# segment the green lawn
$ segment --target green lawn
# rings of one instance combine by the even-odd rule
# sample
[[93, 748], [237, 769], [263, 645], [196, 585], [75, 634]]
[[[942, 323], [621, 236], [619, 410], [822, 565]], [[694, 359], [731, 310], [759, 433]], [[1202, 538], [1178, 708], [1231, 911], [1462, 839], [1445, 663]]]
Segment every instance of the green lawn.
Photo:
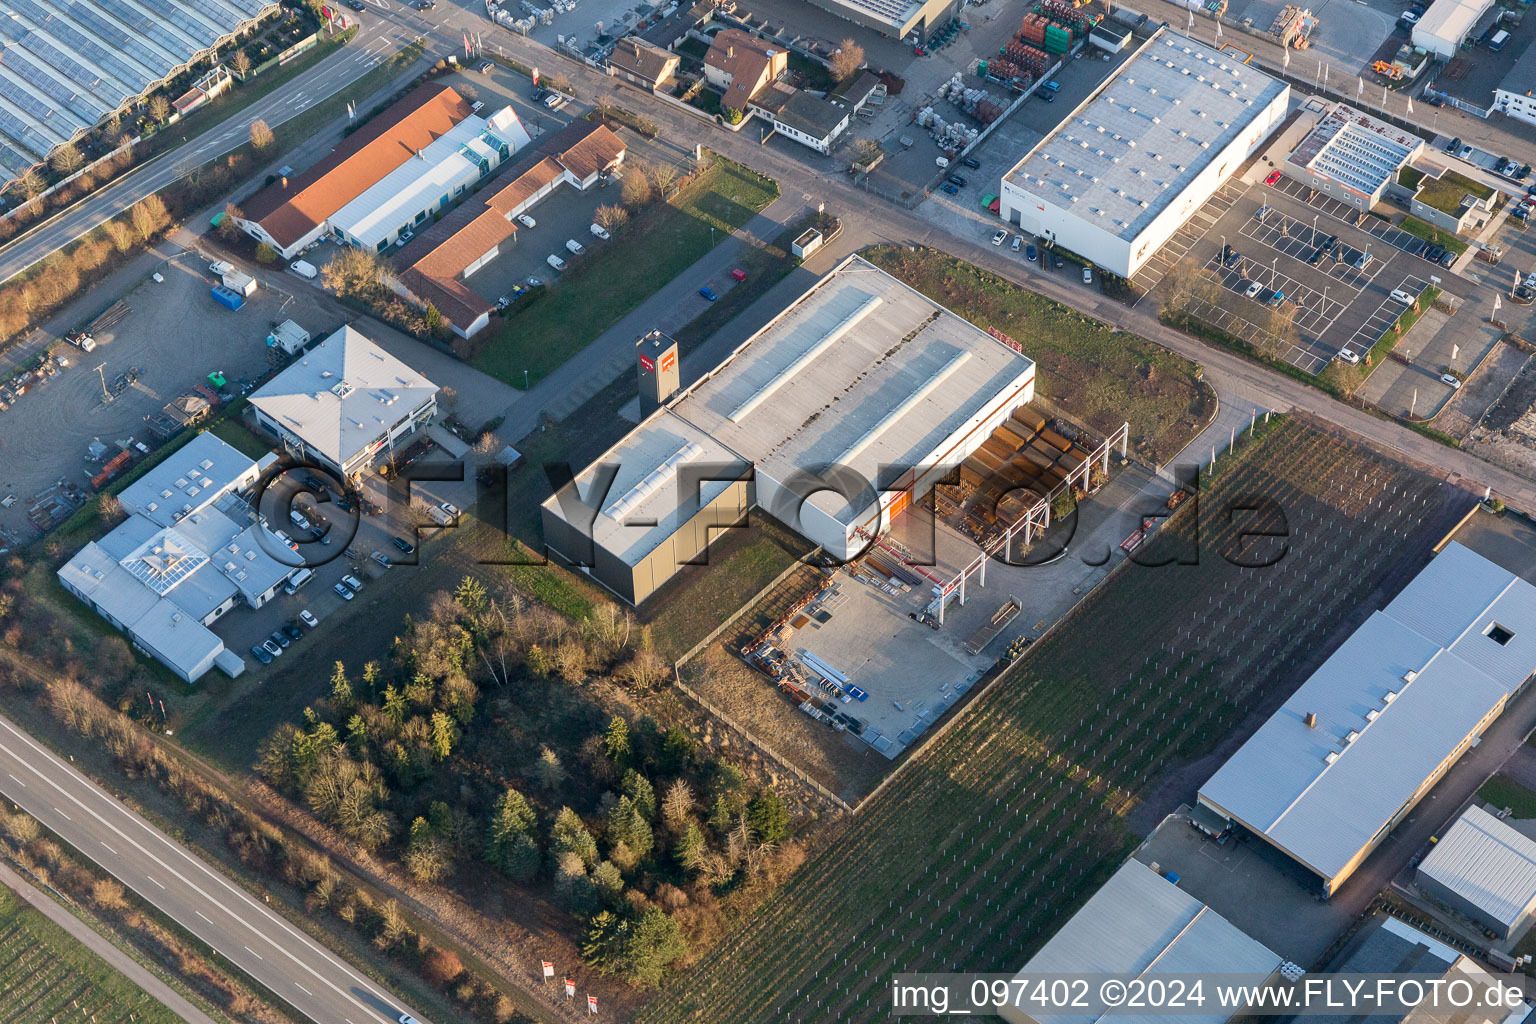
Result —
[[778, 183], [730, 161], [714, 156], [712, 164], [669, 201], [644, 210], [608, 244], [575, 261], [546, 296], [501, 325], [471, 362], [475, 367], [514, 386], [524, 387], [526, 370], [532, 384], [545, 377], [779, 197]]
[[1442, 230], [1416, 217], [1406, 216], [1399, 226], [1402, 230], [1432, 244], [1438, 244], [1459, 254], [1465, 251], [1468, 245], [1453, 233]]
[[89, 1021], [98, 1024], [176, 1024], [179, 1018], [153, 999], [43, 915], [25, 904], [7, 888], [0, 887], [0, 1020], [15, 1022]]
[[258, 461], [272, 450], [272, 446], [258, 437], [241, 423], [231, 418], [224, 418], [216, 421], [208, 428], [208, 432], [215, 435], [246, 456]]
[[1512, 816], [1516, 818], [1536, 818], [1536, 793], [1503, 775], [1494, 775], [1478, 791], [1479, 797], [1496, 808], [1512, 807]]
[[1023, 352], [1038, 363], [1038, 393], [1067, 409], [1085, 425], [1106, 436], [1128, 420], [1131, 444], [1142, 457], [1162, 465], [1184, 448], [1215, 413], [1215, 395], [1198, 377], [1196, 364], [1133, 334], [1121, 332], [1075, 310], [1017, 286], [981, 268], [932, 249], [879, 246], [865, 251], [865, 258], [981, 328], [996, 328], [1016, 341]]
[[1426, 205], [1452, 216], [1459, 214], [1464, 197], [1469, 193], [1481, 200], [1486, 200], [1492, 196], [1495, 190], [1452, 170], [1446, 170], [1439, 177], [1423, 179], [1415, 198]]

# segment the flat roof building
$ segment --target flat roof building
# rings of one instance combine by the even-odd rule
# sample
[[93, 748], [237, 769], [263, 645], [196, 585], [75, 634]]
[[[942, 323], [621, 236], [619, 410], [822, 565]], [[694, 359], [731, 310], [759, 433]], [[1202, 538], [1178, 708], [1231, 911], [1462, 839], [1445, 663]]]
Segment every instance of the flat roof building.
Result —
[[216, 664], [232, 676], [243, 670], [245, 664], [207, 627], [239, 603], [261, 608], [300, 565], [298, 557], [284, 558], [286, 546], [265, 526], [243, 496], [259, 478], [259, 465], [209, 432], [198, 435], [123, 491], [120, 498], [129, 518], [103, 537], [86, 545], [57, 572], [62, 585], [181, 678], [193, 683]]
[[874, 30], [890, 38], [916, 43], [925, 42], [933, 31], [943, 26], [955, 17], [963, 7], [964, 0], [812, 0], [818, 7], [854, 23]]
[[46, 160], [54, 148], [72, 140], [157, 89], [279, 8], [275, 0], [165, 0], [136, 6], [111, 0], [89, 3], [42, 0], [7, 0], [0, 26], [0, 170], [0, 186]]
[[296, 360], [249, 397], [259, 423], [278, 437], [283, 447], [300, 460], [310, 459], [346, 479], [368, 468], [376, 458], [393, 450], [430, 421], [436, 411], [437, 386], [352, 327], [344, 326]]
[[1380, 200], [1385, 189], [1404, 167], [1423, 152], [1426, 143], [1421, 138], [1341, 102], [1327, 112], [1287, 158], [1285, 169], [1289, 175], [1332, 197], [1366, 212]]
[[1494, 0], [1434, 0], [1411, 30], [1411, 39], [1414, 46], [1424, 49], [1440, 59], [1448, 60], [1456, 55], [1459, 48], [1486, 12], [1493, 6]]
[[1510, 117], [1532, 124], [1536, 124], [1536, 42], [1528, 44], [1495, 91], [1493, 109]]
[[286, 176], [257, 192], [243, 203], [238, 225], [255, 239], [273, 245], [286, 260], [295, 257], [303, 248], [329, 233], [329, 219], [472, 115], [471, 105], [449, 86], [429, 82], [418, 87], [344, 138], [330, 154], [299, 175]]
[[487, 178], [505, 161], [532, 141], [525, 127], [509, 105], [485, 119], [472, 113], [328, 218], [332, 234], [349, 244], [377, 252], [420, 229], [432, 214], [446, 211], [477, 183]]
[[1374, 612], [1199, 790], [1199, 802], [1271, 844], [1320, 878], [1323, 894], [1331, 896], [1499, 714], [1536, 668], [1536, 587], [1460, 544], [1450, 543], [1382, 611]]
[[1536, 911], [1536, 843], [1479, 806], [1469, 807], [1440, 839], [1418, 867], [1417, 884], [1421, 891], [1508, 940], [1527, 930]]
[[[1149, 866], [1133, 859], [1125, 862], [1022, 968], [1021, 975], [1106, 975], [1148, 977], [1171, 975], [1185, 977], [1211, 973], [1265, 977], [1275, 974], [1284, 963], [1283, 959]], [[1190, 1024], [1224, 1024], [1239, 1008], [1212, 1008], [1209, 1013], [1193, 1013], [1188, 1009], [1117, 1016], [1135, 1024], [1185, 1023]], [[1099, 1011], [1031, 1013], [1011, 1004], [998, 1013], [1012, 1024], [1096, 1024], [1105, 1019]]]
[[[740, 521], [750, 507], [759, 507], [838, 559], [850, 558], [984, 442], [993, 429], [1034, 396], [1035, 363], [857, 256], [849, 257], [712, 370], [674, 398], [542, 505], [545, 542], [571, 563], [592, 563], [591, 575], [626, 600], [637, 605], [711, 541], [704, 524]], [[668, 522], [692, 524], [696, 532], [679, 537]], [[704, 467], [714, 474], [699, 482]]]
[[1001, 178], [1000, 216], [1028, 234], [1043, 237], [1121, 277], [1132, 277], [1214, 192], [1234, 174], [1285, 118], [1289, 93], [1288, 85], [1206, 44], [1162, 27]]

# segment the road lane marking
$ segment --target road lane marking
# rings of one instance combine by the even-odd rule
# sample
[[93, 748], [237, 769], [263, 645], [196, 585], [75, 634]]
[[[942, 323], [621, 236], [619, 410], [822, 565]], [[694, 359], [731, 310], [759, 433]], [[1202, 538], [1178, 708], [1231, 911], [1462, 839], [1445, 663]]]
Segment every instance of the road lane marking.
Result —
[[103, 841], [101, 845], [116, 857], [117, 852], [111, 848], [108, 844]]
[[163, 890], [166, 888], [165, 886], [152, 876], [146, 876], [149, 880], [158, 886]]
[[19, 785], [26, 789], [26, 784], [12, 774], [7, 773], [9, 777]]
[[196, 915], [201, 918], [207, 923], [212, 924], [213, 922], [200, 911], [195, 910]]
[[55, 807], [52, 809], [61, 816], [65, 818], [65, 820], [72, 820], [69, 816], [62, 811]]
[[262, 957], [248, 946], [244, 946], [245, 949], [259, 960], [264, 960], [264, 958]]
[[306, 988], [301, 984], [295, 982], [295, 986], [301, 991], [308, 995], [312, 996], [313, 994]]
[[309, 973], [337, 995], [364, 1012], [369, 1019], [394, 1024], [393, 1020], [360, 1002], [353, 994], [322, 975], [318, 970], [258, 930], [252, 922], [236, 914], [122, 830], [42, 771], [36, 762], [44, 762], [55, 768], [67, 779], [81, 786], [87, 795], [99, 801], [172, 855], [195, 867], [203, 876], [286, 933], [365, 992], [381, 1000], [391, 999], [344, 962], [267, 908], [257, 903], [210, 867], [115, 801], [93, 782], [71, 767], [4, 718], [0, 718], [0, 728], [31, 750], [33, 757], [25, 758], [1, 742], [0, 751], [53, 789], [73, 802], [144, 855], [168, 871], [195, 893], [224, 911], [259, 937], [271, 943], [297, 967]]

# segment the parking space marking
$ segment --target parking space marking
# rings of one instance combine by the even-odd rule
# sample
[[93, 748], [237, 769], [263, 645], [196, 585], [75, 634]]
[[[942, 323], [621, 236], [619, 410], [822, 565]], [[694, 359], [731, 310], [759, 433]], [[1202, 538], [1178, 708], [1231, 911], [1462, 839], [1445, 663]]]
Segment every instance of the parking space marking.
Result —
[[1143, 297], [1152, 291], [1162, 279], [1226, 214], [1246, 192], [1247, 185], [1234, 180], [1222, 185], [1186, 222], [1177, 232], [1154, 253], [1131, 280]]
[[[1356, 331], [1346, 347], [1362, 355], [1375, 345], [1400, 317], [1405, 307], [1389, 297], [1383, 299]], [[1407, 275], [1396, 288], [1417, 296], [1430, 282], [1414, 275]]]
[[1293, 179], [1283, 177], [1276, 185], [1270, 187], [1326, 215], [1379, 238], [1387, 244], [1400, 250], [1416, 254], [1423, 244], [1421, 240], [1380, 218], [1368, 215], [1362, 216], [1357, 209], [1340, 201], [1316, 192]]

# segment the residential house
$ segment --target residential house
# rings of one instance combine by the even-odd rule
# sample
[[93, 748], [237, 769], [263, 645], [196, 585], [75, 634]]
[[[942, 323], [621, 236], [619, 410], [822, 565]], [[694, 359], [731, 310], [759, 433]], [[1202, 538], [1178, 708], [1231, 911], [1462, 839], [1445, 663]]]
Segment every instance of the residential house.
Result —
[[788, 52], [739, 29], [727, 28], [716, 34], [704, 60], [706, 81], [712, 87], [723, 92], [721, 103], [722, 109], [733, 109], [746, 113], [753, 98], [761, 93], [788, 70]]
[[609, 66], [614, 76], [637, 86], [653, 91], [674, 76], [680, 61], [678, 55], [634, 37], [627, 37], [617, 42], [609, 59]]

